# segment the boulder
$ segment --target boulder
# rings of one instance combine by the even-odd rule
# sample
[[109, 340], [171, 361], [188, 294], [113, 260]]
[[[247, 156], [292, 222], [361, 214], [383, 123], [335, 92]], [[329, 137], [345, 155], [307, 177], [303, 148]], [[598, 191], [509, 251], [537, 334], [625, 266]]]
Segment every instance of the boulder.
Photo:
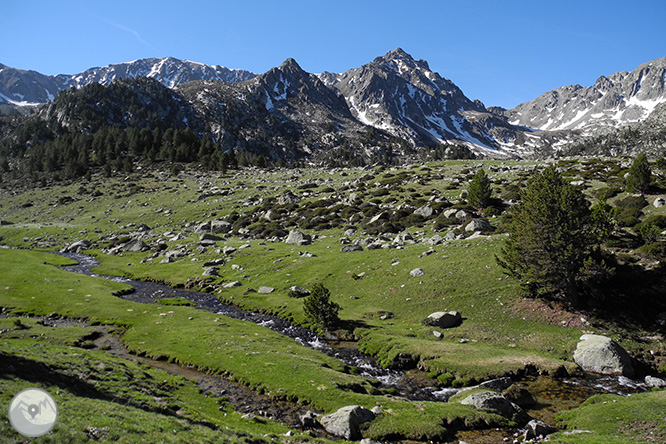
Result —
[[442, 328], [450, 328], [458, 326], [462, 323], [462, 317], [460, 313], [456, 311], [451, 311], [449, 312], [436, 312], [432, 313], [425, 319], [424, 324], [430, 326]]
[[235, 252], [237, 248], [229, 246], [224, 246], [222, 250], [222, 253], [226, 255], [229, 255]]
[[320, 422], [327, 432], [333, 435], [341, 437], [350, 440], [355, 440], [361, 438], [359, 427], [363, 423], [371, 421], [375, 418], [375, 414], [371, 411], [358, 405], [353, 405], [340, 408], [340, 409], [334, 413], [321, 417]]
[[271, 293], [276, 289], [272, 288], [274, 287], [260, 286], [257, 292], [261, 294], [267, 294]]
[[226, 240], [225, 239], [221, 237], [214, 234], [208, 233], [204, 233], [200, 235], [200, 241], [211, 241], [215, 242], [220, 241]]
[[471, 405], [479, 409], [487, 410], [509, 419], [516, 417], [524, 420], [527, 414], [517, 405], [513, 403], [498, 393], [490, 391], [484, 391], [471, 394], [462, 400], [460, 403], [464, 405]]
[[578, 365], [585, 371], [609, 375], [623, 375], [627, 377], [633, 377], [634, 371], [630, 357], [626, 351], [614, 341], [610, 338], [604, 336], [591, 334], [585, 334], [580, 337], [580, 341], [573, 355], [574, 362]]
[[420, 268], [417, 268], [410, 271], [410, 276], [415, 277], [421, 277], [425, 275], [424, 271]]
[[223, 285], [224, 288], [230, 288], [237, 287], [242, 285], [241, 282], [237, 281], [233, 281]]
[[210, 231], [213, 233], [228, 233], [230, 230], [232, 225], [230, 222], [221, 220], [215, 220], [210, 222]]
[[662, 198], [664, 197], [659, 197], [654, 200], [653, 205], [655, 208], [659, 208], [665, 206], [666, 204], [666, 199]]
[[539, 420], [532, 420], [527, 423], [526, 427], [526, 431], [524, 437], [525, 440], [530, 440], [535, 439], [541, 437], [545, 437], [557, 431], [555, 428]]
[[278, 205], [293, 204], [299, 203], [301, 199], [291, 191], [286, 191], [285, 193], [277, 198]]
[[301, 232], [298, 230], [291, 230], [288, 235], [284, 242], [288, 244], [301, 245], [307, 245], [311, 243], [311, 236]]
[[450, 218], [455, 217], [455, 216], [458, 211], [458, 209], [452, 208], [445, 210], [443, 214], [445, 218]]
[[348, 244], [350, 245], [346, 245], [341, 248], [341, 252], [348, 252], [359, 251], [363, 251], [363, 247], [360, 245], [352, 244]]
[[88, 240], [80, 240], [78, 241], [73, 243], [61, 250], [61, 252], [78, 253], [82, 250], [88, 249], [93, 244]]
[[666, 381], [663, 379], [657, 377], [649, 376], [649, 375], [645, 377], [645, 384], [650, 387], [657, 388], [662, 388], [666, 387]]
[[465, 231], [469, 232], [484, 231], [494, 231], [494, 228], [490, 224], [490, 223], [484, 220], [480, 219], [472, 219], [465, 227]]
[[464, 210], [458, 210], [455, 214], [455, 216], [458, 220], [462, 221], [466, 221], [472, 219], [473, 217], [474, 216], [470, 213]]
[[304, 288], [297, 286], [292, 286], [291, 288], [290, 286], [289, 296], [293, 298], [303, 298], [308, 296], [312, 293], [310, 291]]
[[299, 417], [301, 423], [303, 427], [308, 428], [316, 428], [320, 426], [318, 420], [319, 414], [309, 411]]
[[433, 215], [433, 208], [428, 205], [424, 205], [414, 210], [413, 214], [421, 216], [426, 219]]
[[206, 268], [202, 274], [204, 276], [212, 276], [216, 277], [219, 276], [219, 268], [214, 266], [212, 267], [210, 267]]
[[407, 243], [415, 243], [413, 236], [410, 233], [406, 232], [402, 232], [398, 234], [397, 234], [392, 243], [395, 245], [404, 245]]
[[143, 242], [142, 240], [138, 239], [133, 239], [123, 245], [123, 250], [127, 252], [136, 252], [143, 251], [149, 249], [148, 245]]

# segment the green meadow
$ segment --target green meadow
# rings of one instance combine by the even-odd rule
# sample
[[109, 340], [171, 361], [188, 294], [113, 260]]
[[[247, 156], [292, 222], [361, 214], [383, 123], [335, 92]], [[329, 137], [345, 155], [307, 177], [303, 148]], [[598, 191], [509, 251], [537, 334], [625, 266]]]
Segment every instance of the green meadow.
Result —
[[[411, 402], [359, 375], [356, 369], [261, 326], [192, 308], [184, 299], [164, 299], [153, 305], [133, 303], [115, 296], [128, 289], [125, 284], [71, 273], [58, 268], [71, 260], [48, 253], [85, 238], [93, 244], [85, 253], [99, 260], [98, 273], [207, 291], [223, 302], [250, 310], [278, 315], [298, 325], [312, 327], [303, 312], [302, 300], [289, 296], [292, 285], [308, 289], [318, 282], [330, 290], [332, 300], [341, 306], [337, 337], [352, 341], [386, 367], [417, 367], [430, 376], [433, 387], [470, 385], [504, 375], [577, 373], [571, 356], [582, 333], [591, 331], [612, 336], [635, 355], [662, 348], [658, 339], [645, 340], [646, 333], [520, 296], [517, 281], [507, 277], [494, 260], [505, 240], [502, 211], [481, 215], [498, 230], [475, 238], [425, 243], [434, 236], [465, 232], [459, 223], [437, 215], [421, 219], [394, 209], [403, 206], [414, 209], [430, 203], [441, 214], [447, 207], [473, 211], [458, 198], [478, 167], [483, 165], [493, 182], [493, 197], [509, 201], [536, 165], [528, 162], [444, 162], [397, 168], [314, 170], [246, 170], [224, 174], [187, 171], [176, 175], [158, 171], [135, 172], [117, 179], [93, 175], [91, 180], [27, 190], [1, 190], [0, 213], [2, 243], [19, 249], [0, 249], [1, 353], [60, 368], [67, 376], [92, 375], [86, 381], [105, 397], [99, 403], [64, 387], [56, 401], [92, 412], [89, 422], [64, 416], [55, 436], [45, 439], [86, 440], [86, 427], [99, 427], [101, 441], [137, 442], [131, 438], [149, 432], [165, 442], [203, 442], [222, 433], [226, 441], [273, 440], [300, 442], [312, 438], [298, 431], [288, 438], [286, 426], [270, 421], [260, 423], [242, 418], [233, 409], [201, 394], [191, 384], [97, 350], [81, 349], [81, 340], [94, 325], [114, 328], [129, 352], [194, 368], [232, 380], [273, 398], [294, 402], [325, 414], [347, 405], [379, 406], [385, 411], [363, 429], [364, 437], [379, 439], [452, 440], [457, 429], [512, 426], [507, 419], [457, 403]], [[626, 171], [603, 162], [582, 164], [568, 173], [572, 180], [584, 178], [591, 201], [604, 187], [613, 186]], [[386, 230], [399, 227], [419, 242], [386, 248], [341, 252], [343, 236], [353, 242], [372, 237], [388, 245], [397, 234]], [[223, 239], [202, 247], [196, 227], [204, 221], [230, 219], [233, 233], [219, 233]], [[459, 311], [464, 319], [460, 327], [445, 329], [424, 326], [423, 321], [433, 311]], [[34, 317], [50, 316], [86, 321], [88, 327], [47, 328], [34, 323]], [[296, 228], [314, 238], [310, 245], [290, 245], [273, 236]], [[14, 374], [2, 374], [3, 401], [26, 382]], [[581, 427], [593, 404], [562, 418], [560, 426]], [[136, 387], [120, 376], [107, 379], [96, 370], [102, 364], [127, 376], [136, 374]], [[146, 415], [123, 440], [116, 433], [134, 415]], [[144, 240], [146, 251], [131, 252], [116, 248], [132, 238]], [[290, 190], [302, 199], [296, 205], [277, 204], [277, 198]], [[217, 276], [202, 276], [206, 263], [218, 260]], [[172, 416], [151, 403], [150, 397], [165, 398]], [[559, 435], [557, 439], [594, 439], [595, 434]], [[268, 210], [285, 216], [277, 222], [265, 216]], [[169, 251], [182, 251], [169, 262], [162, 260]], [[660, 215], [663, 209], [648, 208], [645, 215]], [[30, 327], [24, 330], [13, 323], [16, 318]], [[424, 271], [421, 277], [409, 275], [416, 267]], [[259, 287], [273, 287], [273, 292], [259, 293]], [[375, 215], [382, 225], [367, 223]], [[169, 388], [153, 383], [168, 380]], [[236, 249], [227, 255], [223, 247]], [[241, 285], [224, 288], [233, 281]]]

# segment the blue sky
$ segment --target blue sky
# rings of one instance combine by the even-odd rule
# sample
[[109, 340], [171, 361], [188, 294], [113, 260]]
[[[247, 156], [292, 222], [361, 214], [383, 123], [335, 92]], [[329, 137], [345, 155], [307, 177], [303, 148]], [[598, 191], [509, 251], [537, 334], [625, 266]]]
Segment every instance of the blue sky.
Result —
[[401, 47], [415, 58], [428, 61], [432, 70], [456, 83], [470, 99], [480, 99], [488, 106], [512, 107], [557, 87], [572, 84], [591, 85], [599, 76], [636, 68], [640, 64], [666, 56], [666, 0], [557, 0], [549, 0], [373, 1], [221, 0], [155, 1], [149, 0], [73, 1], [0, 0], [0, 63], [16, 68], [39, 71], [45, 74], [74, 74], [89, 68], [143, 58], [169, 56], [263, 73], [291, 56], [308, 72], [342, 72], [365, 64], [393, 49]]

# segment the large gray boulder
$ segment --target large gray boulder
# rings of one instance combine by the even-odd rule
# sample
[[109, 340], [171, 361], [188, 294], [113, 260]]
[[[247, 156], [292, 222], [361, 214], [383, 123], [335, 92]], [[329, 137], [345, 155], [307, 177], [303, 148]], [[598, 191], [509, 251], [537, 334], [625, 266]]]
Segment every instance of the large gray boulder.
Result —
[[420, 207], [415, 210], [414, 210], [413, 214], [421, 216], [426, 219], [433, 215], [433, 208], [426, 204], [426, 205]]
[[460, 313], [456, 311], [452, 311], [448, 312], [435, 312], [430, 314], [424, 321], [424, 325], [442, 328], [450, 328], [458, 326], [462, 323], [462, 317]]
[[471, 394], [459, 402], [464, 405], [471, 405], [479, 409], [488, 410], [506, 418], [512, 418], [517, 414], [524, 414], [524, 411], [520, 407], [513, 403], [503, 396], [493, 391], [484, 391]]
[[291, 230], [288, 235], [284, 242], [288, 244], [301, 245], [307, 245], [311, 243], [311, 236], [301, 232], [298, 230]]
[[371, 411], [363, 407], [356, 405], [341, 407], [340, 409], [334, 413], [321, 417], [319, 421], [328, 433], [350, 440], [355, 440], [361, 438], [359, 427], [363, 423], [371, 421], [375, 418], [375, 414]]
[[573, 355], [574, 362], [578, 365], [585, 371], [609, 375], [623, 375], [627, 377], [633, 377], [634, 373], [631, 358], [625, 350], [610, 338], [604, 336], [591, 334], [585, 334], [580, 337], [580, 341]]
[[149, 246], [139, 239], [133, 239], [123, 245], [123, 250], [127, 252], [135, 252], [144, 251], [150, 248], [149, 247]]
[[541, 436], [543, 438], [557, 431], [555, 428], [539, 420], [530, 420], [526, 426], [526, 431], [524, 437], [525, 440], [537, 439]]
[[465, 227], [465, 231], [470, 232], [481, 231], [486, 232], [490, 231], [494, 231], [494, 229], [489, 222], [481, 219], [472, 219]]
[[61, 252], [78, 253], [82, 250], [84, 250], [90, 248], [92, 244], [92, 243], [88, 240], [83, 239], [73, 243], [70, 245], [62, 249]]
[[291, 190], [287, 191], [282, 195], [277, 197], [277, 203], [280, 205], [291, 204], [295, 204], [300, 202], [301, 198], [293, 193]]

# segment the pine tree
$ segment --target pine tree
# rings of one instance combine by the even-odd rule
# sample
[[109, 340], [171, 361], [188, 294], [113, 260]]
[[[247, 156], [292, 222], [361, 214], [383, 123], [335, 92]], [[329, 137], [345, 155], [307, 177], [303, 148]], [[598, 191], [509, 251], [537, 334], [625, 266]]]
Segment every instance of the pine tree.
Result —
[[469, 204], [478, 209], [486, 208], [490, 202], [492, 190], [490, 181], [483, 168], [476, 173], [468, 188], [467, 199]]
[[580, 304], [579, 295], [580, 279], [585, 267], [589, 269], [590, 254], [599, 240], [599, 235], [594, 223], [588, 202], [582, 193], [563, 179], [555, 167], [551, 166], [531, 179], [522, 194], [522, 203], [514, 207], [512, 218], [509, 228], [510, 235], [496, 261], [511, 275], [519, 279], [522, 287], [529, 295], [543, 297], [550, 299], [562, 299], [575, 305]]
[[303, 303], [304, 312], [308, 320], [314, 325], [320, 328], [327, 330], [333, 327], [339, 320], [338, 313], [341, 307], [330, 300], [330, 291], [320, 283], [316, 283], [313, 287], [310, 295], [306, 297]]
[[628, 174], [626, 181], [626, 189], [630, 192], [639, 192], [643, 194], [648, 191], [650, 185], [652, 172], [646, 154], [640, 154], [633, 162]]

